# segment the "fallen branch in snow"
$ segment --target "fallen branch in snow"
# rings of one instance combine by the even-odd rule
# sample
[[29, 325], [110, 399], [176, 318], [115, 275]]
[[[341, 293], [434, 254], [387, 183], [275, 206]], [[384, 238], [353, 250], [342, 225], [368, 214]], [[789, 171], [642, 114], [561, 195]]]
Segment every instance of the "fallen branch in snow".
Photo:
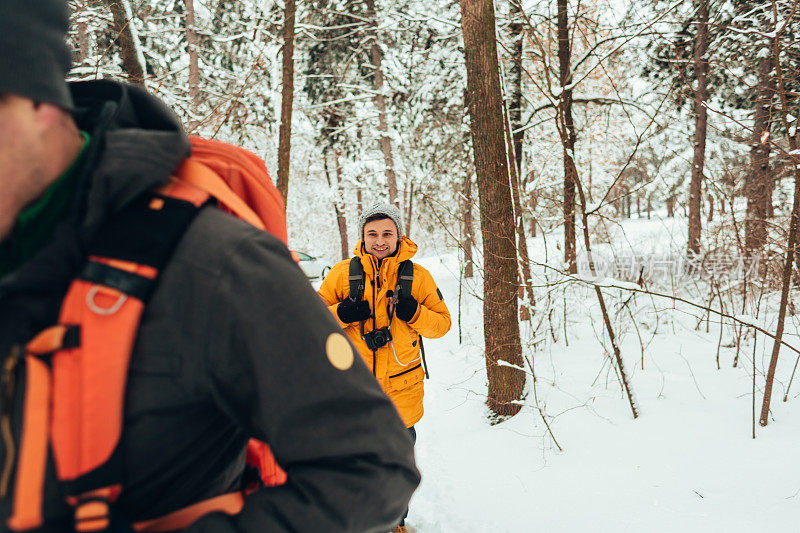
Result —
[[539, 405], [538, 398], [536, 391], [536, 378], [534, 368], [531, 360], [527, 357], [523, 357], [525, 361], [528, 365], [530, 369], [533, 380], [534, 397], [535, 403], [535, 407], [539, 413], [541, 418], [547, 429], [547, 430], [556, 446], [557, 446], [558, 450], [563, 452], [563, 450], [557, 441], [547, 421], [544, 413]]

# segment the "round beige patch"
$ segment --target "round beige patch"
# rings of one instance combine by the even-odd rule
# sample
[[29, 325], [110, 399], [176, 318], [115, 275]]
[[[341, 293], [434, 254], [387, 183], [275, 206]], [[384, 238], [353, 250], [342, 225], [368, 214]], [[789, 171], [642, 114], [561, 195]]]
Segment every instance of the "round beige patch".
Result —
[[354, 361], [354, 356], [352, 348], [345, 336], [340, 333], [332, 333], [328, 338], [326, 342], [326, 350], [327, 356], [331, 364], [336, 368], [343, 371], [349, 369], [352, 365]]

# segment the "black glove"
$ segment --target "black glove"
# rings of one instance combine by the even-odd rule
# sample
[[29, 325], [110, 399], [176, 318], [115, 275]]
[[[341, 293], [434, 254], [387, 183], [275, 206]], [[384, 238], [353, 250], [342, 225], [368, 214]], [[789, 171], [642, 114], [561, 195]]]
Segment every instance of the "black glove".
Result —
[[368, 302], [364, 300], [353, 301], [348, 298], [340, 303], [337, 308], [337, 314], [340, 320], [344, 323], [350, 323], [362, 321], [368, 319], [371, 315], [371, 311]]
[[400, 319], [407, 322], [413, 318], [417, 310], [418, 304], [417, 300], [412, 297], [400, 297], [397, 302], [395, 309], [395, 315]]

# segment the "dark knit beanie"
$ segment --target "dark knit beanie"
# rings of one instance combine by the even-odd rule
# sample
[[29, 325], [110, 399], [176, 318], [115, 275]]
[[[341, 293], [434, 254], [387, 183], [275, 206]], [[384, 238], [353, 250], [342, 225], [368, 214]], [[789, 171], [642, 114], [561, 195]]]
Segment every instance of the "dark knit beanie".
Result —
[[403, 236], [403, 229], [401, 219], [401, 214], [399, 210], [396, 206], [382, 202], [378, 202], [364, 210], [359, 218], [358, 225], [358, 238], [363, 240], [363, 232], [367, 219], [375, 215], [384, 215], [392, 220], [395, 224], [397, 229], [398, 237]]
[[71, 53], [66, 41], [69, 14], [66, 0], [0, 0], [0, 94], [9, 93], [28, 98], [37, 102], [49, 102], [68, 110], [72, 109], [73, 105], [65, 80], [71, 61]]

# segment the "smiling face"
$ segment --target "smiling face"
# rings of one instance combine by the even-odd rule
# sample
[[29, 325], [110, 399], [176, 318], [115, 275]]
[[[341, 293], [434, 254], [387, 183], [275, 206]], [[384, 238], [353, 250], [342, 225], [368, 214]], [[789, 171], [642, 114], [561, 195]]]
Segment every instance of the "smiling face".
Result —
[[391, 255], [396, 251], [398, 244], [398, 237], [396, 225], [390, 218], [368, 221], [364, 226], [364, 246], [366, 251], [380, 260]]

